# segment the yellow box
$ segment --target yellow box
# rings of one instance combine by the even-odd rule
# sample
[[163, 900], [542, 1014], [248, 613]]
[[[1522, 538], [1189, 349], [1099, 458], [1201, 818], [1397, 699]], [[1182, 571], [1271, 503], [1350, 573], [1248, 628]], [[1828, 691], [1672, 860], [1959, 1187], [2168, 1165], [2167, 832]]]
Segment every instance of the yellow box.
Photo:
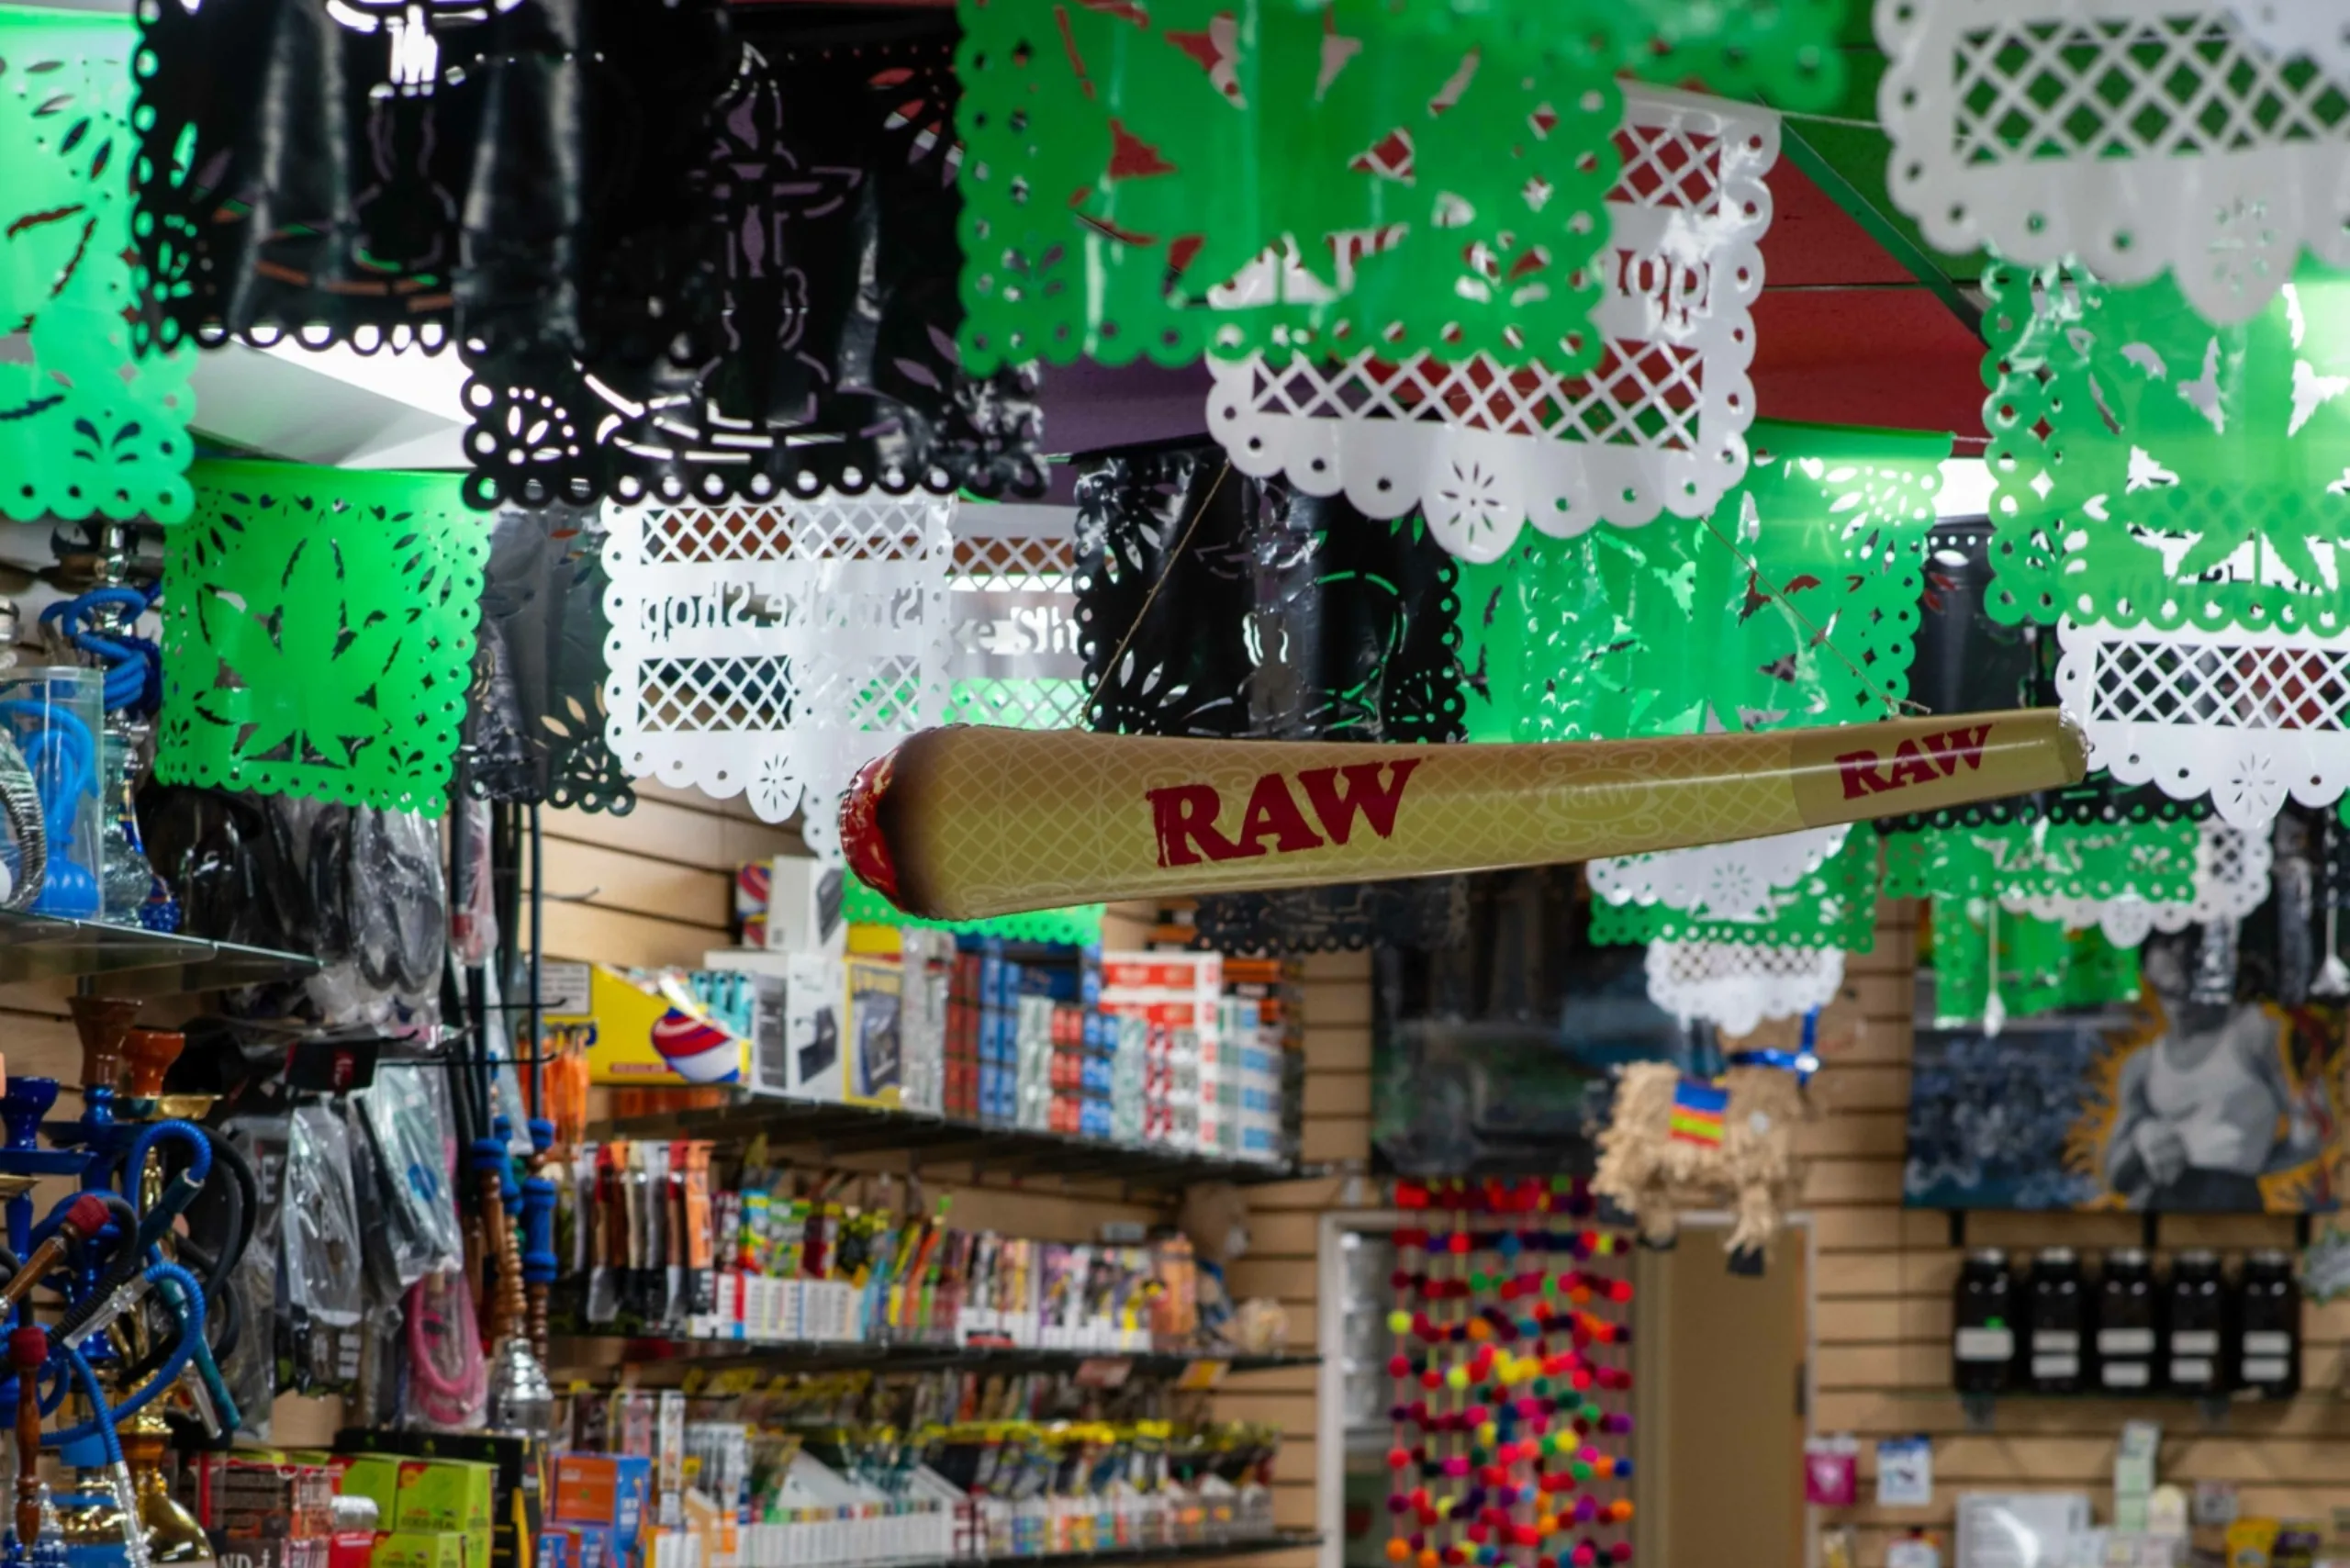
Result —
[[845, 1099], [851, 1103], [898, 1108], [902, 1099], [903, 1055], [901, 1035], [901, 967], [898, 959], [853, 955], [845, 960], [846, 1021], [844, 1059]]
[[392, 1531], [378, 1534], [369, 1568], [482, 1568], [482, 1563], [467, 1562], [467, 1536], [460, 1531]]
[[398, 1488], [391, 1527], [395, 1532], [480, 1532], [486, 1539], [493, 1522], [495, 1466], [487, 1463], [449, 1459], [417, 1459], [402, 1457], [398, 1461]]
[[587, 1054], [592, 1083], [643, 1087], [730, 1085], [744, 1081], [753, 1045], [711, 1020], [679, 976], [653, 973], [634, 974], [600, 964], [591, 971], [588, 1015], [548, 1014], [549, 1025], [588, 1028]]

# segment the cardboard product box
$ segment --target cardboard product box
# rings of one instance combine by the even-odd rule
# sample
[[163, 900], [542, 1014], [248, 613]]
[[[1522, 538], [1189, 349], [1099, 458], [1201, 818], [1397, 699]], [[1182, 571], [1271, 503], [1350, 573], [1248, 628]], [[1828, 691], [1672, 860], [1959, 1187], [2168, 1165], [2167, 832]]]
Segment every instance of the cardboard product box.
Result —
[[845, 960], [846, 1072], [845, 1099], [851, 1103], [896, 1108], [902, 1103], [905, 1064], [902, 1038], [903, 970], [897, 958], [854, 955]]
[[376, 1504], [378, 1510], [378, 1529], [387, 1529], [394, 1518], [397, 1501], [398, 1465], [396, 1458], [386, 1455], [338, 1455], [330, 1466], [338, 1495], [367, 1497]]
[[393, 1529], [402, 1531], [432, 1532], [488, 1530], [495, 1517], [494, 1466], [463, 1460], [410, 1458], [400, 1461]]
[[[599, 964], [590, 972], [586, 1013], [548, 1010], [548, 1024], [587, 1028], [590, 1082], [632, 1087], [693, 1087], [735, 1084], [746, 1081], [754, 1045], [716, 1024], [694, 996], [683, 972], [632, 973]], [[561, 998], [557, 1007], [576, 1008], [576, 998]]]
[[621, 1560], [632, 1557], [651, 1510], [655, 1463], [650, 1456], [566, 1453], [555, 1456], [554, 1463], [554, 1494], [549, 1511], [550, 1518], [564, 1524], [604, 1527], [613, 1532], [613, 1547]]
[[371, 1568], [480, 1568], [467, 1559], [467, 1535], [459, 1531], [423, 1531], [396, 1530], [377, 1535]]
[[841, 957], [846, 949], [848, 924], [845, 915], [846, 873], [844, 868], [805, 857], [779, 856], [770, 859], [765, 927], [766, 942], [770, 950]]
[[371, 1530], [346, 1530], [334, 1532], [329, 1539], [328, 1568], [372, 1568], [378, 1533]]
[[346, 1428], [337, 1436], [337, 1448], [345, 1453], [453, 1460], [488, 1466], [492, 1479], [490, 1559], [498, 1568], [534, 1568], [532, 1556], [541, 1522], [548, 1452], [545, 1443], [520, 1437], [478, 1433], [448, 1433]]
[[219, 1568], [329, 1568], [333, 1541], [328, 1535], [261, 1537], [224, 1534], [214, 1538], [215, 1559]]
[[754, 946], [708, 950], [702, 958], [705, 969], [747, 976], [753, 992], [753, 1024], [745, 1086], [756, 1094], [783, 1095], [789, 1093], [788, 1009], [789, 955]]
[[846, 1090], [843, 1046], [847, 997], [844, 961], [836, 958], [803, 953], [789, 957], [786, 984], [786, 1028], [787, 1092], [795, 1098], [829, 1103], [841, 1102]]
[[208, 1530], [249, 1540], [326, 1537], [330, 1531], [334, 1480], [323, 1455], [302, 1460], [282, 1450], [258, 1449], [229, 1452], [197, 1454], [194, 1462], [194, 1512], [199, 1524]]

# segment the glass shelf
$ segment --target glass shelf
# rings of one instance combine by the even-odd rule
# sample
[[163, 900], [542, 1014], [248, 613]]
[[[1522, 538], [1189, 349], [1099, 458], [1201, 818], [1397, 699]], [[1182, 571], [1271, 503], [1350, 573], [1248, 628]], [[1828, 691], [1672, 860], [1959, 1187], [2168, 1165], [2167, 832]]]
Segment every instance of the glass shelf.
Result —
[[775, 1142], [816, 1145], [825, 1156], [905, 1148], [924, 1163], [969, 1162], [982, 1171], [1031, 1176], [1095, 1177], [1147, 1187], [1178, 1187], [1216, 1179], [1245, 1186], [1283, 1182], [1322, 1173], [1317, 1169], [1235, 1159], [1041, 1131], [986, 1126], [924, 1113], [764, 1096], [747, 1097], [724, 1106], [615, 1118], [589, 1128], [588, 1141], [652, 1137], [713, 1139], [764, 1135]]
[[151, 996], [228, 988], [307, 975], [319, 966], [309, 957], [85, 920], [64, 919], [13, 911], [0, 911], [0, 983], [104, 977], [106, 982], [96, 988], [106, 994]]
[[1106, 1550], [1091, 1552], [1065, 1552], [1028, 1556], [1012, 1555], [989, 1560], [991, 1564], [1035, 1564], [1051, 1568], [1082, 1564], [1139, 1564], [1185, 1562], [1259, 1555], [1320, 1545], [1322, 1538], [1316, 1533], [1284, 1532], [1264, 1538], [1239, 1538], [1222, 1542], [1206, 1542], [1189, 1546]]

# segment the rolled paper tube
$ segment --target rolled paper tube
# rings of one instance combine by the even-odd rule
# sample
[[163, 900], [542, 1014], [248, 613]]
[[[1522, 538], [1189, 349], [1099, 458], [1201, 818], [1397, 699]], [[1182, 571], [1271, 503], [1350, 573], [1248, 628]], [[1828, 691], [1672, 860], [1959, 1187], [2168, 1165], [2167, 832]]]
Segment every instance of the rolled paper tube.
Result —
[[1562, 863], [1770, 835], [1881, 816], [1930, 811], [2078, 782], [2087, 768], [2082, 737], [2054, 709], [1896, 720], [1874, 725], [1631, 741], [1518, 745], [1384, 745], [1149, 737], [960, 726], [921, 732], [862, 770], [842, 808], [842, 842], [853, 868], [908, 914], [964, 921], [1081, 903], [1228, 890], [1267, 890]]

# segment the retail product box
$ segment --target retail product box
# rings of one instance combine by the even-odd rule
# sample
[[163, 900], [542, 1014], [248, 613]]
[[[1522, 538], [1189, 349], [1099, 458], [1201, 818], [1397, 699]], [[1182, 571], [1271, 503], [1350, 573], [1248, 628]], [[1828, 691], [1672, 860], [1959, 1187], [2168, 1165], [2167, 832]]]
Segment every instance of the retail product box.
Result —
[[482, 1568], [467, 1559], [467, 1535], [461, 1531], [432, 1531], [392, 1530], [376, 1536], [371, 1568]]
[[493, 1568], [535, 1568], [533, 1557], [542, 1519], [542, 1487], [547, 1447], [539, 1440], [504, 1435], [348, 1428], [338, 1435], [337, 1448], [347, 1453], [371, 1453], [485, 1467], [489, 1474], [490, 1507], [484, 1561]]
[[845, 1098], [852, 1103], [896, 1108], [902, 1103], [903, 1062], [901, 1036], [903, 970], [896, 958], [852, 955], [845, 962], [846, 1017], [848, 1021]]
[[764, 934], [770, 950], [840, 957], [845, 952], [848, 930], [845, 911], [846, 872], [842, 868], [804, 857], [776, 856], [770, 862]]
[[903, 1076], [901, 1102], [906, 1108], [935, 1114], [946, 1110], [946, 1091], [954, 969], [957, 955], [954, 936], [942, 931], [907, 926], [901, 934], [901, 998], [900, 1037]]
[[[588, 1059], [591, 1082], [637, 1087], [722, 1085], [746, 1081], [754, 1045], [716, 1022], [695, 995], [682, 971], [627, 971], [598, 964], [590, 973], [586, 1013], [548, 1011], [547, 1023], [555, 1025], [588, 1025]], [[576, 998], [565, 998], [558, 1005], [576, 1008]]]
[[206, 1529], [247, 1540], [326, 1537], [330, 1531], [334, 1480], [323, 1455], [302, 1459], [281, 1450], [260, 1449], [225, 1453], [201, 1453], [193, 1461], [193, 1514]]
[[614, 1531], [614, 1546], [622, 1559], [632, 1555], [651, 1506], [655, 1465], [650, 1456], [564, 1453], [554, 1458], [554, 1497], [548, 1512], [551, 1519], [565, 1525], [600, 1526]]
[[340, 1530], [329, 1537], [328, 1568], [372, 1568], [378, 1532], [371, 1530]]
[[328, 1568], [332, 1551], [332, 1540], [326, 1536], [260, 1537], [225, 1534], [214, 1537], [214, 1557], [218, 1568]]
[[398, 1487], [392, 1524], [393, 1529], [421, 1532], [488, 1530], [494, 1517], [494, 1470], [490, 1464], [452, 1459], [403, 1459], [398, 1465]]
[[843, 1100], [846, 1088], [843, 1045], [848, 986], [842, 959], [813, 954], [790, 955], [786, 979], [786, 1028], [787, 1092], [796, 1098], [832, 1103]]
[[788, 984], [790, 955], [749, 946], [710, 950], [702, 957], [705, 970], [744, 976], [750, 990], [750, 1046], [744, 1086], [759, 1095], [785, 1095], [789, 1093]]
[[329, 1467], [337, 1495], [366, 1497], [375, 1503], [378, 1509], [378, 1529], [389, 1529], [395, 1516], [398, 1480], [398, 1461], [389, 1455], [335, 1455]]

